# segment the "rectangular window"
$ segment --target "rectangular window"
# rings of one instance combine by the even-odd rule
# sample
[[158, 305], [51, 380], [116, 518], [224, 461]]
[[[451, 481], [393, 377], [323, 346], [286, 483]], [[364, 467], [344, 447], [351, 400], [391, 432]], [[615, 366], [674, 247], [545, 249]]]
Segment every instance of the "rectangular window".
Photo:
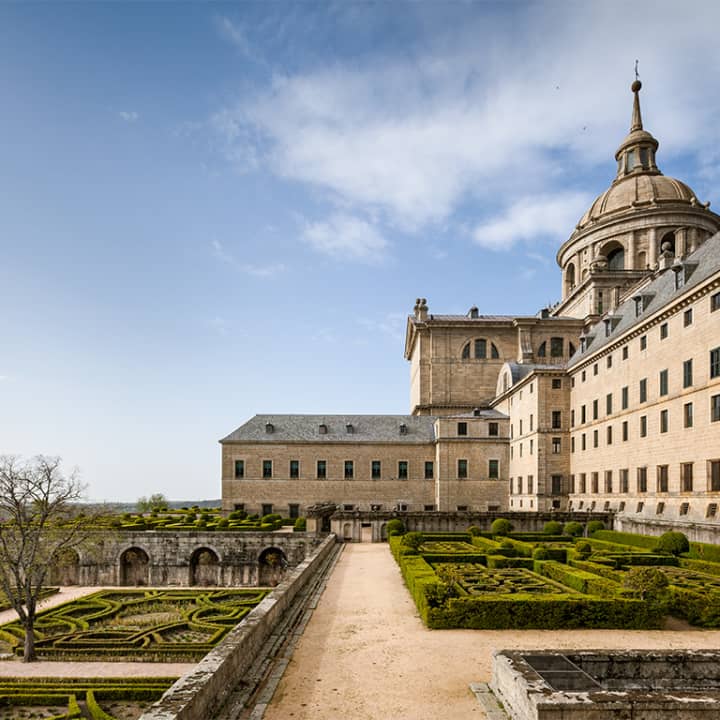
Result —
[[599, 403], [598, 399], [594, 399], [596, 400], [593, 400], [593, 420], [594, 420], [598, 419], [599, 413]]
[[354, 465], [353, 461], [347, 460], [344, 463], [344, 479], [352, 479], [354, 474]]
[[586, 450], [586, 434], [584, 433], [582, 433], [581, 438], [581, 450]]
[[486, 340], [482, 339], [477, 339], [474, 343], [474, 355], [476, 359], [485, 359], [487, 352], [487, 344]]
[[531, 432], [533, 431], [534, 423], [534, 419], [533, 414], [530, 414], [529, 419], [529, 431]]
[[622, 441], [624, 442], [628, 441], [629, 437], [629, 426], [628, 421], [623, 421], [622, 424]]
[[579, 479], [579, 493], [581, 494], [585, 494], [587, 490], [586, 475], [586, 473], [581, 473]]
[[606, 429], [606, 435], [607, 445], [611, 445], [613, 441], [612, 426], [608, 426]]
[[398, 461], [398, 479], [408, 479], [408, 461]]
[[561, 411], [557, 410], [552, 410], [551, 423], [552, 429], [561, 429], [562, 423], [562, 415]]
[[668, 410], [667, 409], [660, 411], [660, 433], [664, 433], [668, 432], [669, 426]]
[[318, 479], [322, 479], [326, 478], [327, 464], [325, 460], [318, 460], [316, 468], [317, 470], [317, 475], [316, 475]]
[[488, 475], [489, 479], [497, 480], [499, 477], [499, 460], [495, 459], [490, 459], [488, 462]]
[[[272, 478], [272, 460], [263, 460], [262, 467], [263, 478]], [[264, 513], [267, 514], [269, 513]]]
[[610, 393], [606, 395], [606, 415], [611, 415], [613, 410], [613, 400], [612, 393]]
[[371, 463], [371, 479], [381, 479], [381, 460], [372, 460]]
[[530, 439], [529, 444], [529, 453], [532, 455], [534, 451], [534, 440], [532, 439]]
[[668, 493], [668, 465], [657, 465], [657, 492]]
[[599, 476], [598, 472], [591, 472], [591, 493], [596, 494], [598, 493]]
[[575, 451], [575, 436], [571, 437], [571, 453], [574, 453]]
[[644, 437], [643, 438], [647, 436], [647, 416], [641, 416], [640, 419], [640, 437]]
[[288, 517], [291, 519], [297, 519], [299, 516], [299, 512], [300, 504], [288, 504]]
[[715, 395], [711, 397], [711, 422], [715, 422], [720, 421], [720, 395]]
[[593, 366], [593, 375], [598, 375], [598, 363], [595, 363]]
[[607, 368], [611, 368], [612, 366], [612, 355], [608, 355], [606, 358], [606, 366]]
[[534, 491], [534, 476], [532, 475], [528, 475], [527, 480], [527, 493], [531, 495]]
[[664, 510], [665, 504], [664, 502], [658, 502], [656, 508], [656, 514], [661, 515], [659, 514], [663, 514]]
[[714, 349], [710, 351], [710, 378], [720, 377], [720, 347]]
[[431, 512], [435, 511], [435, 505], [433, 504], [427, 504], [423, 506], [423, 510], [426, 512]]
[[593, 447], [596, 448], [599, 446], [599, 432], [597, 429], [593, 431]]
[[561, 438], [559, 437], [553, 437], [552, 440], [552, 453], [555, 454], [560, 454], [561, 452]]
[[424, 475], [425, 479], [433, 480], [434, 476], [434, 465], [433, 461], [425, 461], [424, 470]]
[[647, 467], [637, 467], [637, 493], [647, 493]]
[[628, 347], [627, 345], [622, 348], [622, 359], [624, 360], [628, 359], [629, 354]]
[[457, 475], [459, 479], [463, 479], [467, 478], [468, 464], [466, 459], [458, 459], [457, 464]]
[[562, 380], [559, 378], [553, 378], [552, 381], [552, 389], [561, 389], [562, 387]]
[[720, 292], [719, 292], [712, 295], [710, 299], [710, 308], [711, 312], [717, 311], [720, 307]]
[[562, 494], [562, 475], [551, 475], [551, 495], [558, 495]]
[[681, 487], [681, 492], [689, 492], [693, 491], [693, 463], [682, 463], [680, 467]]
[[659, 392], [660, 396], [668, 395], [668, 370], [664, 368], [659, 374]]
[[581, 424], [584, 424], [586, 421], [586, 406], [582, 404], [581, 409]]
[[709, 518], [715, 517], [717, 514], [718, 504], [716, 503], [710, 503], [707, 507], [706, 513], [706, 517]]
[[623, 410], [627, 409], [629, 405], [629, 390], [628, 386], [624, 386], [621, 391], [621, 405]]
[[640, 337], [640, 350], [645, 350], [647, 347], [647, 337], [648, 336], [644, 335]]
[[639, 383], [639, 403], [643, 403], [647, 401], [647, 378], [642, 378]]
[[613, 494], [613, 474], [611, 470], [605, 470], [605, 494]]
[[234, 478], [244, 478], [244, 460], [235, 460], [234, 465]]
[[563, 347], [564, 343], [563, 338], [559, 337], [551, 337], [550, 346], [550, 351], [551, 357], [563, 357]]
[[233, 505], [233, 509], [237, 511], [244, 511], [245, 509], [245, 504], [243, 503], [236, 503]]
[[350, 512], [355, 510], [355, 505], [353, 504], [343, 504], [342, 509], [344, 510], [342, 511]]
[[488, 422], [488, 436], [495, 437], [499, 435], [499, 424], [496, 422]]
[[466, 436], [467, 434], [467, 422], [458, 422], [457, 425], [457, 432], [458, 436]]
[[693, 385], [693, 362], [691, 358], [683, 362], [683, 388], [687, 388]]
[[708, 490], [712, 492], [720, 492], [720, 460], [710, 460], [708, 463], [708, 472], [709, 486]]
[[511, 477], [509, 481], [509, 493], [510, 495], [514, 494], [514, 478]]
[[519, 494], [523, 494], [523, 480], [522, 476], [521, 476], [517, 478], [517, 493]]
[[573, 408], [571, 411], [570, 424], [571, 428], [575, 426], [575, 411]]
[[669, 331], [668, 328], [668, 324], [669, 323], [665, 322], [660, 325], [660, 339], [666, 339], [668, 336]]
[[679, 512], [680, 515], [687, 515], [689, 510], [689, 502], [685, 502], [680, 505]]
[[619, 471], [620, 493], [627, 494], [629, 491], [629, 469], [622, 469]]
[[686, 403], [683, 407], [683, 423], [685, 428], [691, 428], [693, 425], [693, 403]]
[[267, 515], [273, 514], [273, 505], [270, 503], [263, 503], [265, 504], [261, 504], [261, 514], [263, 517]]
[[299, 477], [299, 460], [290, 460], [289, 465], [289, 474], [290, 478], [295, 478], [295, 479]]
[[585, 382], [586, 378], [586, 372], [584, 369], [581, 374], [581, 381], [584, 382]]
[[690, 309], [685, 310], [683, 316], [683, 321], [684, 327], [691, 325], [693, 321], [693, 312], [692, 308], [688, 308]]

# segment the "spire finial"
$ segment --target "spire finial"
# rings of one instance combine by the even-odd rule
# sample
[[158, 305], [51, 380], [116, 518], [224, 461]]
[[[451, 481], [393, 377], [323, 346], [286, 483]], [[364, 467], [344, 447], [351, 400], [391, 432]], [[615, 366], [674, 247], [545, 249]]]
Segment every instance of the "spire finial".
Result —
[[635, 80], [631, 86], [631, 90], [634, 94], [633, 108], [630, 132], [632, 132], [643, 129], [639, 98], [639, 92], [642, 86], [640, 79], [639, 81], [638, 64], [639, 62], [636, 58], [635, 65]]

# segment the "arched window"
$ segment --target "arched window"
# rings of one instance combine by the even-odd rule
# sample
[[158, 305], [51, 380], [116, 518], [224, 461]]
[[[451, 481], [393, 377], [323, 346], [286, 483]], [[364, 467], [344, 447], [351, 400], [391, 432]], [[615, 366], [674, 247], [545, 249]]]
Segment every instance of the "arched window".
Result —
[[607, 256], [608, 268], [610, 270], [624, 270], [624, 247], [617, 247], [609, 252]]
[[546, 355], [546, 341], [543, 341], [539, 347], [537, 353], [538, 357], [545, 357]]
[[569, 356], [573, 356], [575, 354], [576, 350], [576, 348], [572, 342], [569, 342]]
[[566, 278], [566, 288], [568, 292], [573, 289], [575, 285], [575, 266], [573, 263], [569, 263], [566, 269], [565, 280]]
[[499, 359], [499, 352], [495, 344], [482, 338], [479, 338], [467, 343], [462, 349], [461, 358], [466, 361], [472, 357], [475, 359], [488, 359], [488, 343], [490, 348], [490, 359]]
[[671, 231], [662, 236], [660, 247], [660, 252], [670, 252], [674, 257], [675, 253], [675, 233]]

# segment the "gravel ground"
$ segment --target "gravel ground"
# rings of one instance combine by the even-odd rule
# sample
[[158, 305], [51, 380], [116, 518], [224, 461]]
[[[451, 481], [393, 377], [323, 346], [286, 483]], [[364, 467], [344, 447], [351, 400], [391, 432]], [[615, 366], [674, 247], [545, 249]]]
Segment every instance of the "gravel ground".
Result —
[[347, 545], [265, 715], [265, 720], [335, 720], [339, 717], [373, 720], [423, 720], [481, 718], [485, 716], [467, 686], [472, 682], [488, 682], [491, 675], [491, 653], [496, 649], [540, 649], [599, 648], [637, 649], [720, 648], [720, 631], [696, 630], [675, 622], [672, 630], [650, 631], [600, 630], [535, 631], [427, 630], [422, 624], [386, 544], [351, 544]]

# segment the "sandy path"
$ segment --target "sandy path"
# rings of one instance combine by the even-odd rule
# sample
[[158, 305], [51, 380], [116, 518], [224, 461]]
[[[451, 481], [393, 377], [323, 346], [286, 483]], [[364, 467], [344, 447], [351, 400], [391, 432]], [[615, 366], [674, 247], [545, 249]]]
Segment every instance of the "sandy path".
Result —
[[[41, 660], [32, 663], [23, 663], [18, 660], [1, 660], [0, 665], [0, 677], [179, 677], [194, 667], [194, 663], [114, 662], [47, 661]], [[44, 610], [104, 589], [118, 589], [115, 588], [68, 586], [61, 587], [59, 592], [41, 601], [38, 605], [38, 610]], [[0, 624], [17, 620], [17, 613], [13, 610], [0, 611]]]
[[489, 681], [491, 673], [491, 654], [494, 649], [609, 648], [634, 649], [676, 648], [720, 648], [720, 631], [624, 631], [620, 630], [526, 631], [427, 630], [423, 627], [386, 544], [351, 544], [347, 545], [265, 715], [265, 720], [335, 720], [339, 717], [385, 720], [435, 720], [439, 718], [481, 718], [485, 717], [468, 688], [470, 682]]

